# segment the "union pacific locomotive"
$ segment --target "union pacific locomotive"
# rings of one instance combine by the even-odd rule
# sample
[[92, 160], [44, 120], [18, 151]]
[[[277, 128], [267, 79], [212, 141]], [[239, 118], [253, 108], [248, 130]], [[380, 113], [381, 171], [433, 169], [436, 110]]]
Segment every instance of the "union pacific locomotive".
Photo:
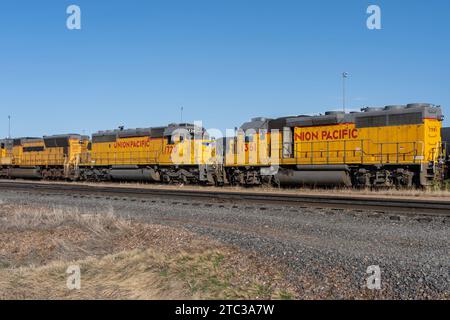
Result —
[[130, 180], [169, 183], [187, 183], [225, 185], [282, 185], [299, 186], [303, 185], [332, 186], [339, 185], [359, 187], [401, 187], [426, 186], [443, 180], [446, 175], [447, 148], [441, 137], [443, 115], [440, 107], [429, 104], [388, 105], [382, 108], [365, 108], [358, 112], [329, 112], [316, 116], [296, 116], [273, 119], [257, 118], [243, 124], [232, 137], [217, 139], [210, 138], [204, 128], [191, 124], [173, 124], [163, 127], [139, 129], [100, 131], [90, 137], [74, 134], [30, 138], [30, 137], [0, 140], [0, 178], [61, 179], [88, 181]]

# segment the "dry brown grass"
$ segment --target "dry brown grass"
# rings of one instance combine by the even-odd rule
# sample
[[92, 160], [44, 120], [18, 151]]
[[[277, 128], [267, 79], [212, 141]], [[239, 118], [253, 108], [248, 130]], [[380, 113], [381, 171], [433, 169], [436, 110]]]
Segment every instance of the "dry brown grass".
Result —
[[[112, 209], [87, 211], [77, 208], [16, 206], [4, 203], [0, 210], [0, 299], [211, 299], [244, 298], [248, 299], [289, 298], [294, 296], [293, 291], [281, 272], [267, 265], [257, 257], [195, 235], [186, 231], [163, 226], [142, 224], [117, 218]], [[67, 275], [66, 271], [69, 265], [78, 265], [81, 269], [81, 290], [69, 290], [66, 285]]]
[[126, 230], [130, 225], [129, 221], [116, 218], [112, 207], [108, 209], [103, 209], [98, 212], [94, 210], [88, 213], [76, 207], [71, 208], [63, 207], [40, 207], [18, 206], [3, 215], [7, 216], [3, 221], [1, 228], [4, 230], [28, 230], [51, 229], [64, 225], [71, 225], [85, 228], [94, 234], [100, 235], [111, 231], [111, 229], [122, 231]]

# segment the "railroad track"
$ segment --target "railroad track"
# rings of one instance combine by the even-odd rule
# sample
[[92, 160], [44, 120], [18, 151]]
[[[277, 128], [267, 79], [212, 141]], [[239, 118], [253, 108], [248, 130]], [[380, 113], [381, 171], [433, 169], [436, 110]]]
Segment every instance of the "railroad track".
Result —
[[1, 181], [0, 190], [9, 190], [35, 192], [49, 192], [59, 194], [73, 193], [112, 196], [143, 197], [173, 198], [190, 199], [210, 201], [270, 204], [289, 206], [346, 209], [373, 210], [380, 211], [384, 213], [396, 212], [411, 215], [426, 215], [450, 217], [450, 201], [438, 200], [432, 201], [401, 198], [378, 198], [357, 196], [339, 195], [296, 195], [276, 193], [258, 193], [229, 191], [179, 190], [148, 188], [134, 188], [118, 186], [107, 186], [101, 185], [97, 186], [73, 184], [57, 184]]

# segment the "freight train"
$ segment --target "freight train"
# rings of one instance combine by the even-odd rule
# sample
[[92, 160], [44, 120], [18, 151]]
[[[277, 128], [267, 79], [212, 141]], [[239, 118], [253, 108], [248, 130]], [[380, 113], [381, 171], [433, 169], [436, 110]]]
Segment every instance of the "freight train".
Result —
[[167, 183], [184, 183], [218, 185], [334, 186], [339, 185], [351, 187], [399, 187], [428, 186], [446, 179], [449, 153], [442, 135], [450, 132], [442, 128], [443, 115], [440, 106], [418, 103], [403, 105], [392, 105], [380, 108], [366, 107], [359, 112], [348, 113], [332, 111], [316, 116], [301, 115], [273, 119], [255, 118], [243, 124], [236, 130], [234, 135], [219, 139], [212, 138], [204, 128], [195, 124], [172, 124], [162, 127], [100, 131], [90, 137], [77, 134], [56, 135], [39, 138], [26, 137], [0, 140], [0, 177], [32, 179], [86, 181], [141, 181]]

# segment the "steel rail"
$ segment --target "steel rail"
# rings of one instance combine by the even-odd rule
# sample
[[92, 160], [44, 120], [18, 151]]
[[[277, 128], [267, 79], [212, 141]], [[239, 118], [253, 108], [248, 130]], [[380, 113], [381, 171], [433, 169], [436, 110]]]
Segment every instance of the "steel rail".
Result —
[[230, 191], [182, 190], [161, 189], [153, 188], [141, 188], [117, 186], [106, 186], [99, 184], [98, 186], [74, 184], [55, 184], [23, 182], [6, 182], [0, 181], [0, 189], [7, 190], [64, 193], [74, 193], [146, 197], [181, 198], [208, 201], [250, 202], [255, 203], [274, 204], [288, 206], [296, 206], [327, 207], [345, 209], [376, 210], [386, 212], [401, 212], [409, 214], [422, 215], [430, 215], [450, 217], [450, 200], [425, 200], [402, 198], [378, 198], [362, 196], [340, 195], [307, 195], [301, 194], [297, 195], [277, 193], [247, 192]]

